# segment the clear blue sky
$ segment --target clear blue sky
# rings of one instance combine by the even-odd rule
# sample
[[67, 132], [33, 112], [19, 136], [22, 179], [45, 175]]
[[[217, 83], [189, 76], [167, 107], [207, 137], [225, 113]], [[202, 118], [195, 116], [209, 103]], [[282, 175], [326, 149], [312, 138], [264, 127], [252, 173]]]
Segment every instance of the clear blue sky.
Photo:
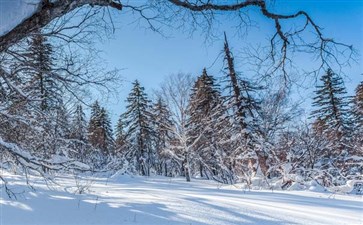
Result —
[[[197, 33], [191, 37], [180, 31], [172, 31], [172, 38], [165, 38], [154, 32], [140, 28], [135, 25], [127, 25], [131, 22], [128, 16], [121, 16], [115, 19], [123, 20], [113, 39], [101, 45], [100, 48], [104, 50], [104, 57], [109, 63], [110, 68], [114, 67], [123, 68], [122, 75], [126, 80], [120, 87], [120, 96], [111, 99], [105, 104], [110, 111], [113, 122], [117, 121], [118, 115], [124, 111], [124, 101], [131, 87], [130, 83], [137, 78], [146, 88], [147, 92], [151, 93], [153, 88], [157, 88], [164, 78], [170, 74], [181, 72], [190, 73], [196, 76], [200, 74], [203, 67], [207, 67], [210, 73], [217, 76], [221, 74], [221, 58], [213, 64], [223, 47], [222, 33], [225, 29], [230, 35], [230, 43], [236, 56], [246, 45], [268, 44], [267, 40], [269, 36], [265, 34], [273, 28], [267, 19], [252, 12], [259, 27], [250, 29], [248, 35], [241, 37], [232, 37], [234, 33], [233, 28], [227, 27], [219, 31], [222, 40], [205, 43], [205, 38]], [[335, 40], [351, 44], [358, 50], [359, 54], [363, 54], [363, 0], [344, 1], [314, 0], [295, 0], [281, 1], [277, 0], [271, 9], [284, 13], [293, 13], [299, 10], [306, 10], [316, 22], [324, 29], [325, 37], [333, 37]], [[362, 57], [359, 57], [359, 62], [344, 70], [349, 77], [345, 80], [348, 90], [351, 94], [357, 85], [363, 78], [363, 65]], [[237, 63], [241, 72], [245, 69], [243, 65]], [[307, 93], [306, 97], [311, 97], [311, 93]], [[308, 62], [307, 58], [302, 60]], [[228, 21], [223, 22], [228, 25]]]

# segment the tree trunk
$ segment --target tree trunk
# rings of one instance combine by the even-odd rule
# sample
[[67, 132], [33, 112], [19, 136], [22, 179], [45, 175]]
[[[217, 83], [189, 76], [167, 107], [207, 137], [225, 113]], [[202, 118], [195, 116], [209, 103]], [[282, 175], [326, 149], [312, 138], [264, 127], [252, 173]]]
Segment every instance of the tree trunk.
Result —
[[189, 160], [186, 158], [184, 161], [184, 172], [186, 179], [187, 182], [190, 182], [191, 180], [190, 173], [189, 164]]
[[203, 177], [203, 166], [201, 162], [199, 166], [200, 173], [200, 177]]

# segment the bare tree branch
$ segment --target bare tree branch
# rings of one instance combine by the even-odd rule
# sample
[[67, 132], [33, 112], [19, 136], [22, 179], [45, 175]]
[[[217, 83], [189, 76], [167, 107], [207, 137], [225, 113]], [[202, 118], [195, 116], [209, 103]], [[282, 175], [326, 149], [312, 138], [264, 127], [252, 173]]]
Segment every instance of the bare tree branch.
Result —
[[[218, 1], [202, 0], [198, 0], [192, 1], [188, 0], [167, 0], [172, 4], [203, 15], [203, 17], [209, 18], [207, 26], [210, 26], [210, 21], [214, 16], [214, 12], [219, 11], [240, 12], [249, 8], [258, 7], [262, 15], [274, 22], [275, 29], [275, 33], [270, 41], [271, 50], [268, 56], [272, 61], [270, 68], [266, 73], [273, 74], [280, 70], [287, 81], [288, 75], [287, 65], [291, 65], [292, 61], [291, 53], [296, 50], [300, 52], [305, 52], [315, 54], [320, 65], [313, 72], [318, 72], [322, 69], [326, 69], [334, 65], [341, 67], [349, 63], [350, 60], [354, 60], [354, 51], [353, 46], [344, 43], [338, 42], [333, 39], [324, 36], [322, 30], [306, 11], [301, 11], [291, 14], [281, 14], [271, 12], [267, 7], [265, 0], [247, 0], [235, 3], [218, 4]], [[302, 18], [305, 22], [301, 29], [284, 29], [282, 25], [283, 22], [292, 20]], [[316, 40], [308, 43], [306, 36], [302, 37], [302, 34], [308, 35], [311, 30]], [[240, 22], [245, 24], [245, 21]]]

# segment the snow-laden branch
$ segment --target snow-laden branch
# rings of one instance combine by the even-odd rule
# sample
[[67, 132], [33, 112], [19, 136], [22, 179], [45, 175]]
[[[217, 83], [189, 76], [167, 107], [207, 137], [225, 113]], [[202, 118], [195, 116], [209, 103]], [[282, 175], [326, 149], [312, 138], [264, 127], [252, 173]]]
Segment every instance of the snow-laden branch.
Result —
[[47, 0], [41, 0], [39, 3], [37, 8], [33, 14], [28, 18], [23, 21], [11, 30], [0, 37], [0, 52], [2, 52], [29, 35], [30, 34], [36, 32], [47, 25], [53, 20], [63, 16], [75, 9], [82, 7], [86, 5], [95, 6], [111, 7], [118, 10], [122, 10], [122, 4], [111, 0], [57, 0], [53, 1]]
[[10, 143], [5, 141], [0, 137], [0, 150], [2, 155], [5, 152], [9, 153], [19, 164], [28, 169], [34, 170], [41, 173], [44, 169], [57, 171], [64, 169], [71, 169], [81, 171], [88, 171], [91, 169], [88, 165], [72, 160], [59, 158], [57, 161], [52, 161], [52, 162], [38, 158], [33, 156], [27, 151], [23, 149], [14, 143]]

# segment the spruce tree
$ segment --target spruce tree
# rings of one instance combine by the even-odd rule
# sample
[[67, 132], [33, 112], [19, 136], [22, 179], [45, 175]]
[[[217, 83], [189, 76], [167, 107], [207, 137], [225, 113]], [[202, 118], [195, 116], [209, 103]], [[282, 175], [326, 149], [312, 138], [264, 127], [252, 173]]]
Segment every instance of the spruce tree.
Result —
[[213, 77], [208, 75], [206, 69], [203, 69], [202, 75], [198, 77], [192, 89], [188, 110], [189, 117], [187, 125], [188, 129], [189, 145], [191, 145], [193, 153], [196, 156], [192, 158], [196, 161], [200, 176], [211, 176], [216, 175], [215, 154], [216, 150], [214, 146], [216, 140], [215, 133], [213, 126], [217, 121], [216, 115], [220, 112], [215, 112], [221, 103], [221, 97], [217, 86]]
[[116, 154], [120, 154], [122, 155], [127, 154], [128, 146], [127, 140], [126, 137], [126, 133], [124, 125], [124, 121], [122, 117], [121, 115], [117, 123], [115, 132], [116, 136], [115, 143], [115, 150]]
[[353, 101], [353, 131], [352, 133], [354, 137], [352, 138], [353, 146], [351, 153], [351, 157], [348, 161], [349, 168], [346, 173], [349, 174], [349, 178], [359, 180], [363, 172], [362, 164], [363, 164], [362, 154], [363, 150], [363, 81], [357, 87], [355, 91], [355, 95]]
[[348, 99], [342, 78], [329, 68], [321, 78], [321, 84], [317, 85], [316, 88], [314, 100], [312, 105], [316, 108], [312, 111], [311, 116], [316, 119], [313, 125], [315, 134], [318, 135], [327, 140], [327, 144], [321, 147], [326, 149], [326, 150], [320, 159], [320, 169], [324, 170], [324, 174], [321, 176], [325, 185], [341, 185], [347, 180], [348, 176], [351, 176], [358, 172], [360, 162], [355, 161], [354, 156], [356, 148], [349, 127], [351, 123], [350, 118], [350, 112], [348, 106]]
[[55, 125], [54, 132], [57, 137], [59, 137], [67, 139], [70, 137], [70, 118], [69, 113], [66, 107], [63, 102], [62, 100], [61, 103], [56, 107], [55, 112]]
[[70, 132], [70, 138], [72, 141], [72, 147], [73, 151], [69, 154], [71, 158], [74, 158], [83, 162], [88, 162], [86, 161], [90, 159], [89, 153], [90, 147], [88, 144], [88, 140], [87, 135], [88, 137], [87, 123], [84, 111], [83, 110], [82, 105], [77, 105], [75, 111], [73, 112], [71, 125]]
[[355, 95], [353, 99], [352, 110], [352, 138], [351, 136], [353, 148], [352, 149], [352, 154], [357, 155], [361, 154], [363, 150], [363, 82], [361, 82], [357, 87], [355, 90]]
[[170, 158], [166, 151], [167, 147], [168, 148], [173, 137], [172, 128], [173, 130], [173, 123], [171, 119], [171, 114], [169, 110], [161, 97], [158, 97], [157, 102], [153, 105], [152, 109], [153, 131], [155, 135], [153, 139], [157, 162], [156, 163], [156, 167], [158, 174], [168, 176], [170, 171], [169, 166]]
[[[54, 154], [61, 153], [66, 153], [62, 150], [65, 146], [63, 142], [68, 138], [69, 132], [68, 113], [66, 108], [63, 103], [61, 85], [56, 78], [55, 71], [55, 66], [52, 46], [47, 39], [42, 33], [38, 32], [32, 38], [28, 40], [28, 47], [23, 55], [25, 59], [18, 65], [14, 65], [14, 71], [17, 71], [15, 81], [22, 87], [23, 93], [27, 96], [26, 100], [23, 96], [16, 96], [13, 102], [13, 108], [22, 111], [22, 114], [28, 114], [28, 117], [33, 119], [32, 125], [27, 129], [22, 128], [20, 132], [28, 136], [34, 136], [33, 144], [37, 156], [50, 159]], [[34, 148], [29, 145], [28, 149]]]
[[85, 113], [84, 113], [82, 105], [77, 105], [72, 117], [71, 127], [70, 132], [70, 138], [78, 140], [83, 142], [87, 142], [87, 123]]
[[358, 133], [363, 134], [363, 82], [361, 82], [357, 87], [355, 91], [355, 95], [353, 101], [353, 118], [354, 130], [360, 132]]
[[127, 102], [126, 112], [120, 116], [123, 118], [127, 141], [130, 145], [130, 151], [127, 158], [130, 164], [135, 167], [136, 171], [143, 175], [150, 175], [150, 170], [154, 163], [155, 155], [153, 151], [152, 144], [152, 140], [153, 134], [150, 109], [151, 108], [150, 103], [144, 89], [137, 80], [133, 84], [133, 88], [129, 94], [126, 102]]
[[89, 141], [92, 146], [100, 150], [102, 154], [104, 161], [108, 156], [113, 153], [114, 144], [113, 133], [109, 116], [105, 108], [102, 107], [101, 108], [97, 100], [93, 105], [91, 111], [91, 116], [89, 124]]
[[29, 92], [29, 96], [35, 101], [39, 103], [38, 106], [42, 111], [51, 110], [57, 107], [61, 104], [62, 98], [62, 92], [59, 84], [56, 79], [54, 75], [53, 50], [51, 45], [43, 35], [40, 33], [34, 36], [30, 41], [30, 46], [26, 55], [27, 59], [23, 66], [23, 69], [27, 75], [28, 74], [26, 91]]
[[315, 96], [313, 99], [313, 105], [316, 109], [312, 111], [311, 116], [318, 121], [320, 125], [319, 129], [321, 129], [323, 135], [327, 136], [332, 142], [335, 146], [333, 151], [338, 154], [342, 150], [344, 137], [346, 138], [348, 126], [347, 124], [348, 114], [349, 114], [347, 106], [348, 106], [348, 101], [346, 96], [346, 92], [343, 81], [341, 77], [335, 73], [329, 68], [324, 75], [320, 78], [322, 84], [316, 86]]

